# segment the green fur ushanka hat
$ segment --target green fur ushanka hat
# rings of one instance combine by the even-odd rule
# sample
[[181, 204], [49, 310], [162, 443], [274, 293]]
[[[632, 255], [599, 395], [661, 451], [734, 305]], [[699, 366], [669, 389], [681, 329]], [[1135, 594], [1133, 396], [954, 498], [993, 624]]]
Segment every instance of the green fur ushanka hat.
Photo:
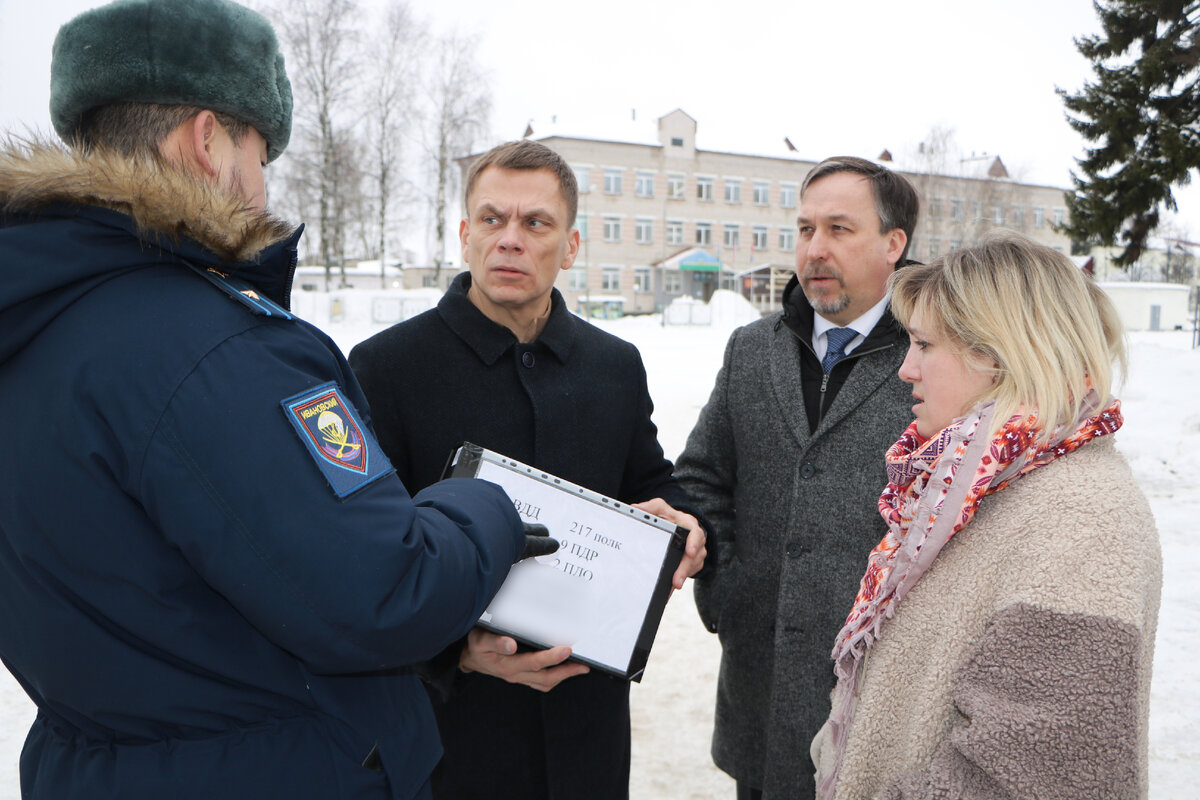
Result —
[[61, 27], [53, 47], [50, 111], [55, 130], [66, 140], [72, 138], [87, 110], [116, 102], [133, 102], [196, 106], [224, 113], [253, 126], [267, 141], [269, 161], [284, 151], [291, 135], [292, 94], [275, 34], [269, 22], [262, 15], [228, 0], [119, 0], [83, 13]]

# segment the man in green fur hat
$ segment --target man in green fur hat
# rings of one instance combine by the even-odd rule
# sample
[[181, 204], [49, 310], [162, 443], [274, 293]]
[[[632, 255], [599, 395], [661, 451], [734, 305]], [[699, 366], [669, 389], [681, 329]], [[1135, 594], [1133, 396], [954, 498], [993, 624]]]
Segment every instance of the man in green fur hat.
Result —
[[264, 17], [226, 0], [118, 0], [66, 23], [54, 44], [51, 109], [55, 127], [69, 146], [11, 140], [0, 148], [0, 391], [5, 410], [7, 467], [0, 485], [0, 657], [39, 708], [20, 759], [23, 798], [230, 799], [425, 797], [440, 747], [426, 693], [407, 665], [430, 658], [469, 631], [523, 549], [522, 525], [505, 493], [484, 481], [445, 481], [410, 497], [377, 444], [360, 387], [335, 344], [287, 310], [300, 230], [266, 214], [263, 167], [287, 147], [292, 97], [274, 33]]
[[55, 129], [67, 142], [87, 150], [106, 146], [126, 155], [161, 156], [240, 194], [254, 212], [265, 210], [264, 166], [283, 152], [291, 135], [292, 93], [273, 29], [261, 15], [235, 3], [218, 0], [119, 0], [77, 17], [62, 27], [53, 48], [50, 112]]

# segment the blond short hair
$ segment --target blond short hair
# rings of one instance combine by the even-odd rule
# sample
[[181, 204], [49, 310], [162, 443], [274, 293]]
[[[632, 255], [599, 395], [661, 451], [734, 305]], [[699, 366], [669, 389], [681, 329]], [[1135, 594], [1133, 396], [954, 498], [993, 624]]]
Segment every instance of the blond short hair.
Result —
[[954, 251], [926, 265], [911, 265], [895, 272], [889, 280], [892, 314], [905, 326], [916, 310], [926, 325], [943, 336], [966, 357], [973, 357], [990, 366], [994, 364], [995, 380], [977, 401], [996, 400], [995, 430], [1021, 409], [1036, 410], [1045, 439], [1059, 426], [1073, 424], [1080, 415], [1089, 386], [1095, 389], [1102, 402], [1111, 395], [1115, 362], [1126, 368], [1123, 332], [1115, 307], [1103, 291], [1064, 255], [1011, 231], [994, 231], [975, 247]]

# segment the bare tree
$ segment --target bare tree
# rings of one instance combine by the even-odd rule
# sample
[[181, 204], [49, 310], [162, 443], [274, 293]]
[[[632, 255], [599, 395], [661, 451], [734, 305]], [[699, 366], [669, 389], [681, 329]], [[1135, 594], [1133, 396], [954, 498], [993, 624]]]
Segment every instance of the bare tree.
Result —
[[394, 200], [412, 200], [410, 183], [403, 178], [403, 130], [417, 117], [414, 107], [416, 88], [420, 80], [420, 54], [424, 52], [428, 36], [424, 25], [417, 21], [405, 0], [393, 0], [385, 7], [383, 23], [371, 38], [369, 50], [372, 76], [365, 94], [370, 146], [371, 179], [375, 192], [375, 220], [377, 239], [377, 256], [380, 261], [381, 286], [385, 284], [389, 234], [395, 214]]
[[[1025, 214], [1026, 199], [1020, 186], [1011, 179], [1002, 161], [995, 155], [964, 154], [957, 145], [953, 128], [935, 125], [907, 161], [911, 179], [921, 199], [921, 215], [908, 255], [913, 258], [925, 258], [977, 242], [988, 229], [999, 225], [1020, 229], [1029, 228], [1034, 220]], [[1015, 209], [1021, 209], [1019, 218], [1015, 216]]]
[[[279, 206], [317, 223], [304, 244], [308, 255], [318, 249], [329, 289], [332, 266], [339, 265], [344, 282], [347, 245], [380, 259], [382, 280], [396, 227], [409, 218], [402, 210], [417, 201], [415, 182], [408, 177], [420, 173], [429, 189], [424, 195], [435, 221], [437, 280], [443, 263], [447, 235], [444, 215], [455, 191], [455, 159], [467, 154], [485, 133], [491, 105], [489, 90], [475, 58], [478, 38], [453, 34], [431, 41], [425, 23], [415, 17], [405, 0], [386, 0], [381, 23], [363, 31], [359, 0], [292, 0], [287, 5], [264, 9], [276, 22], [286, 54], [295, 95], [295, 128], [292, 145], [271, 181], [285, 188]], [[410, 137], [419, 147], [403, 147]]]
[[1179, 217], [1172, 215], [1159, 225], [1158, 231], [1163, 241], [1164, 255], [1163, 259], [1162, 278], [1166, 282], [1190, 285], [1195, 274], [1196, 251], [1200, 246], [1193, 237], [1187, 225]]
[[439, 39], [433, 48], [433, 57], [423, 84], [426, 91], [427, 119], [423, 128], [425, 152], [433, 175], [435, 188], [432, 211], [435, 225], [434, 281], [439, 281], [444, 257], [446, 240], [445, 219], [448, 200], [456, 185], [455, 159], [467, 154], [486, 132], [491, 106], [490, 91], [474, 53], [478, 46], [478, 38], [453, 33]]
[[324, 230], [318, 232], [315, 248], [311, 237], [305, 237], [305, 260], [319, 259], [326, 269], [326, 288], [329, 288], [333, 266], [338, 265], [344, 282], [345, 255], [348, 242], [356, 238], [354, 232], [361, 229], [367, 214], [367, 199], [363, 191], [364, 173], [360, 168], [366, 148], [358, 134], [350, 128], [339, 129], [331, 147], [322, 147], [317, 129], [302, 127], [293, 134], [293, 147], [289, 149], [287, 166], [280, 174], [286, 200], [279, 205], [299, 219], [326, 219]]
[[357, 0], [291, 0], [273, 14], [289, 56], [289, 69], [296, 97], [295, 116], [301, 130], [300, 150], [292, 159], [293, 174], [289, 183], [292, 187], [311, 186], [318, 210], [318, 232], [321, 260], [325, 266], [328, 289], [332, 263], [338, 263], [344, 279], [345, 210], [349, 204], [341, 194], [354, 188], [355, 182], [351, 162], [354, 100], [353, 95], [361, 70], [358, 54], [360, 31], [353, 25], [358, 13]]
[[[314, 132], [302, 126], [294, 126], [290, 147], [269, 172], [272, 203], [278, 213], [296, 220], [310, 220], [318, 217], [318, 186], [313, 177], [317, 172], [319, 162], [315, 155], [320, 152]], [[302, 263], [314, 263], [320, 257], [317, 247], [319, 241], [308, 228], [300, 243]]]
[[367, 210], [368, 200], [363, 186], [366, 175], [360, 166], [365, 160], [366, 146], [354, 129], [344, 129], [336, 135], [327, 169], [333, 190], [329, 197], [329, 217], [332, 223], [330, 252], [333, 253], [341, 272], [341, 284], [345, 284], [345, 264], [348, 244], [351, 240], [351, 229], [361, 227], [364, 220], [371, 218]]

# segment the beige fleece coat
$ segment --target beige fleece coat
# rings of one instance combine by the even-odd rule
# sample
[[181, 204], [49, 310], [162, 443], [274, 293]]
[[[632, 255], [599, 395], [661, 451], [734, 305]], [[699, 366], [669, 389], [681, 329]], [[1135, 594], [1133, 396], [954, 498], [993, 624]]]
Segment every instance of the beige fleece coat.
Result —
[[[859, 670], [858, 696], [835, 796], [839, 800], [942, 798], [1139, 798], [1147, 793], [1148, 694], [1161, 583], [1161, 557], [1154, 517], [1110, 435], [1094, 441], [984, 499], [973, 521], [946, 545], [928, 572], [899, 605]], [[827, 726], [812, 743], [819, 775], [832, 768]]]

